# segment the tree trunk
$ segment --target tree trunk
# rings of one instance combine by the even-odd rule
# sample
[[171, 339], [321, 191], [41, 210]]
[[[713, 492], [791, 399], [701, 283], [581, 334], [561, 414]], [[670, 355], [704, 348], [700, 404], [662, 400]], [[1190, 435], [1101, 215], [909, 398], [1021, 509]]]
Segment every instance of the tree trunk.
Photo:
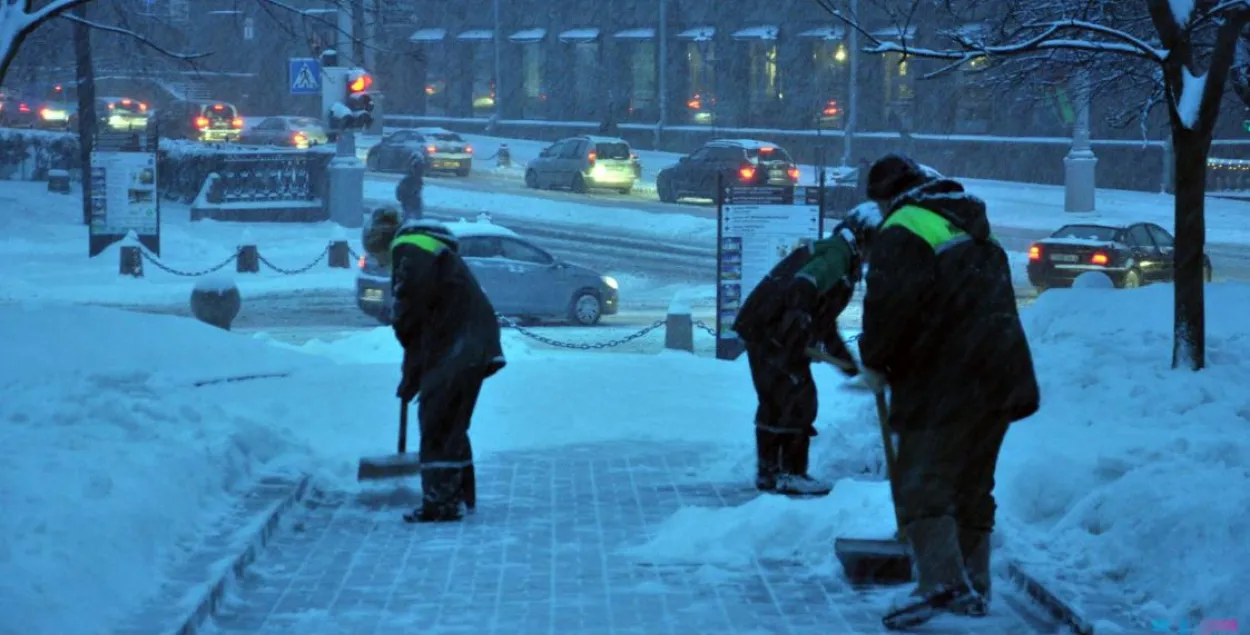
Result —
[[[83, 225], [89, 225], [91, 221], [92, 204], [91, 157], [96, 133], [97, 115], [95, 111], [95, 92], [93, 62], [91, 47], [90, 27], [80, 22], [73, 22], [73, 33], [76, 67], [77, 120], [80, 148], [79, 156], [82, 175]], [[79, 5], [73, 9], [74, 15], [82, 19], [87, 19], [86, 5]]]
[[1173, 368], [1187, 367], [1194, 371], [1205, 367], [1205, 284], [1204, 267], [1205, 235], [1204, 204], [1206, 185], [1207, 155], [1210, 143], [1210, 135], [1183, 127], [1174, 118], [1172, 126], [1173, 143], [1175, 155], [1175, 244], [1174, 331]]

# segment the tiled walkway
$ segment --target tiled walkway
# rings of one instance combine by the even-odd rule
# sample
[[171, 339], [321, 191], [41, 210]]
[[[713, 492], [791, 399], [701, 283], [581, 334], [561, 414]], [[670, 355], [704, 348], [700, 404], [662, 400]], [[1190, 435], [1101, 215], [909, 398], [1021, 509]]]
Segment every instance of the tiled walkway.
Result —
[[[563, 449], [557, 454], [503, 454], [479, 463], [479, 512], [464, 523], [410, 526], [398, 518], [412, 500], [369, 500], [332, 493], [315, 494], [288, 522], [207, 631], [224, 634], [366, 634], [375, 633], [554, 635], [839, 634], [880, 632], [881, 596], [856, 593], [839, 580], [816, 575], [795, 564], [759, 562], [714, 579], [696, 574], [697, 566], [648, 566], [622, 551], [641, 542], [651, 528], [683, 505], [734, 506], [754, 496], [741, 485], [697, 483], [699, 454], [669, 446], [616, 446]], [[926, 626], [925, 633], [1021, 634], [1056, 631], [1031, 604], [1001, 581], [993, 617], [978, 621], [943, 618]]]

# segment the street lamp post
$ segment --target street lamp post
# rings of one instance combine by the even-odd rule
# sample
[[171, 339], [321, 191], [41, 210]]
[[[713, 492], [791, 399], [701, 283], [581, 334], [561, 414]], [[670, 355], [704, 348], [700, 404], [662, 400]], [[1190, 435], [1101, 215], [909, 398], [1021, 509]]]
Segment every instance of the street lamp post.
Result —
[[496, 121], [502, 119], [502, 88], [501, 84], [502, 54], [502, 30], [500, 4], [500, 0], [494, 0], [493, 5], [494, 39], [493, 37], [494, 70], [493, 85], [494, 83], [493, 97], [495, 116]]
[[1074, 76], [1074, 90], [1077, 108], [1076, 117], [1073, 128], [1071, 148], [1064, 160], [1065, 168], [1065, 211], [1079, 213], [1095, 212], [1096, 171], [1097, 159], [1092, 149], [1090, 120], [1091, 90], [1091, 82], [1088, 70], [1082, 69]]
[[[858, 43], [858, 34], [856, 28], [850, 28], [848, 42], [849, 49], [848, 100], [845, 116], [843, 151], [842, 158], [842, 166], [847, 168], [851, 165], [858, 101], [858, 70], [860, 55]], [[851, 15], [857, 18], [858, 0], [851, 0], [850, 7]]]

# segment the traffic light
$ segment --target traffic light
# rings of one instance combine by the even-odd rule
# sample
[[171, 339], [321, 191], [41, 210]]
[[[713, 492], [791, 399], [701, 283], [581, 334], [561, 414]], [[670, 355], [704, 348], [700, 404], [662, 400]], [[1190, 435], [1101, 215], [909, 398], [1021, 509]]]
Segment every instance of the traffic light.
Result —
[[363, 70], [355, 69], [350, 72], [346, 78], [346, 92], [343, 103], [350, 114], [344, 117], [344, 129], [350, 129], [367, 128], [372, 125], [373, 99], [369, 91], [374, 83], [371, 75]]

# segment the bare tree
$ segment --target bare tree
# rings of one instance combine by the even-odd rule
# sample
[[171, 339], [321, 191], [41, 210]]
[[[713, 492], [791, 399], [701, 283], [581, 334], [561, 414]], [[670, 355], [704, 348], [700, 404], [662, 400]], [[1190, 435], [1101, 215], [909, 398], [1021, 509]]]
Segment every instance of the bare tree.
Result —
[[[952, 44], [947, 48], [916, 47], [908, 40], [882, 41], [829, 0], [816, 0], [824, 9], [868, 38], [865, 52], [875, 54], [893, 53], [947, 62], [935, 74], [945, 73], [978, 59], [1057, 59], [1061, 62], [1111, 64], [1139, 73], [1144, 70], [1155, 83], [1148, 82], [1143, 112], [1160, 102], [1166, 105], [1175, 157], [1175, 277], [1173, 366], [1201, 370], [1205, 365], [1204, 267], [1205, 230], [1204, 207], [1208, 153], [1231, 71], [1233, 79], [1247, 77], [1246, 65], [1250, 60], [1241, 32], [1250, 20], [1250, 0], [1052, 0], [1040, 2], [1033, 0], [965, 0], [957, 4], [966, 9], [975, 5], [997, 26], [972, 34], [956, 29], [941, 32]], [[938, 9], [954, 15], [953, 1], [912, 0], [909, 9], [901, 13], [910, 20], [926, 9]]]

